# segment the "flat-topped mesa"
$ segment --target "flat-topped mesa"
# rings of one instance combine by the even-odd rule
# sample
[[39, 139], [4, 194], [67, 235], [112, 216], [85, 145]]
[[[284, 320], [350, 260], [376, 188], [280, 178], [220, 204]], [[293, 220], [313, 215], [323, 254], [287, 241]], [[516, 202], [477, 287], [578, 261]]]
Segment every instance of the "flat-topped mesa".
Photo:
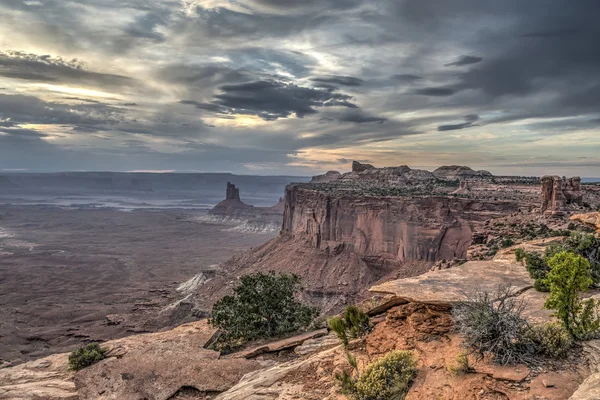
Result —
[[454, 180], [468, 178], [490, 178], [494, 176], [488, 171], [484, 170], [477, 171], [465, 166], [452, 165], [450, 166], [444, 166], [440, 167], [433, 171], [434, 176], [439, 179], [447, 179]]
[[464, 259], [473, 240], [473, 232], [484, 225], [487, 220], [519, 211], [519, 202], [482, 201], [445, 196], [416, 196], [372, 195], [305, 185], [289, 185], [286, 190], [283, 232], [308, 238], [314, 247], [329, 252], [335, 252], [342, 248], [351, 249], [368, 264], [373, 266], [396, 267], [411, 261], [435, 262], [439, 259]]
[[311, 180], [311, 183], [326, 183], [334, 181], [340, 178], [342, 175], [340, 172], [336, 171], [328, 171], [328, 172], [322, 175], [313, 176]]
[[226, 200], [240, 200], [240, 197], [239, 190], [235, 185], [230, 183], [231, 182], [227, 182], [226, 196]]
[[581, 190], [581, 177], [563, 178], [556, 176], [543, 176], [541, 179], [541, 195], [542, 199], [541, 212], [546, 215], [557, 216], [565, 215], [568, 211], [568, 205], [573, 204], [577, 204], [581, 205], [583, 201], [583, 194]]
[[364, 164], [357, 161], [353, 161], [352, 166], [352, 172], [359, 173], [368, 170], [375, 169], [375, 167], [373, 165], [369, 164]]

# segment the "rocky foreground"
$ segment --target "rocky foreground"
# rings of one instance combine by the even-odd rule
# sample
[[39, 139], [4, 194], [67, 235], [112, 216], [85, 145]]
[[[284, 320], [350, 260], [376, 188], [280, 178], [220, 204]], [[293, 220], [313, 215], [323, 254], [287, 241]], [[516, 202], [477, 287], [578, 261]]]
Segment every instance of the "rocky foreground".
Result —
[[[249, 347], [240, 352], [224, 356], [206, 348], [216, 331], [204, 321], [198, 321], [164, 332], [134, 336], [104, 343], [109, 358], [77, 373], [69, 372], [67, 365], [68, 354], [56, 355], [10, 368], [0, 369], [0, 399], [22, 400], [45, 399], [163, 400], [174, 399], [213, 399], [226, 400], [261, 399], [340, 399], [333, 375], [348, 367], [344, 351], [338, 339], [323, 329], [291, 338]], [[522, 264], [515, 261], [513, 248], [500, 252], [493, 260], [468, 262], [450, 269], [433, 271], [417, 277], [395, 280], [371, 288], [372, 299], [362, 305], [369, 311], [374, 328], [365, 340], [352, 342], [349, 349], [364, 363], [396, 349], [411, 349], [419, 358], [419, 369], [416, 380], [406, 399], [411, 400], [452, 399], [586, 400], [597, 399], [600, 364], [600, 341], [589, 341], [583, 349], [559, 364], [549, 363], [531, 369], [525, 366], [499, 367], [485, 361], [472, 360], [473, 371], [459, 376], [452, 372], [452, 366], [463, 350], [461, 336], [454, 331], [450, 311], [454, 304], [481, 289], [492, 289], [501, 285], [512, 285], [520, 297], [527, 299], [526, 316], [532, 322], [548, 321], [551, 317], [540, 308], [545, 295], [533, 290], [532, 281]], [[539, 240], [529, 246], [545, 246]]]

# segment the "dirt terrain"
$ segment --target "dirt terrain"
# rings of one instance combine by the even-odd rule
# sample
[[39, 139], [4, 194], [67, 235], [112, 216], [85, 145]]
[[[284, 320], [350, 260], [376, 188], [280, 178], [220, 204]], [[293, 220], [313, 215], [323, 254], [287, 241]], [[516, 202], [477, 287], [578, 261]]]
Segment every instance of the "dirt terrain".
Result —
[[104, 209], [63, 209], [55, 207], [13, 206], [0, 206], [0, 361], [17, 362], [38, 358], [52, 353], [69, 351], [90, 340], [105, 340], [156, 329], [147, 319], [176, 297], [176, 287], [200, 272], [226, 260], [234, 254], [262, 244], [273, 235], [238, 232], [227, 226], [196, 221], [200, 214], [177, 211], [142, 211], [126, 212]]

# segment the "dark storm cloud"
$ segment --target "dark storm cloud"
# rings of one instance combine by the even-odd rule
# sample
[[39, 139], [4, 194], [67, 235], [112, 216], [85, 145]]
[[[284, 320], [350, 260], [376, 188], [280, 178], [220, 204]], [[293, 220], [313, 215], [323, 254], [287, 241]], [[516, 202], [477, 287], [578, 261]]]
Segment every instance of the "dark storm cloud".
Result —
[[438, 126], [437, 130], [440, 131], [445, 131], [458, 130], [476, 126], [475, 122], [479, 120], [479, 116], [475, 114], [471, 114], [464, 116], [464, 118], [465, 122], [456, 124], [450, 124]]
[[335, 85], [348, 86], [361, 86], [364, 82], [362, 79], [354, 77], [346, 76], [324, 76], [320, 77], [317, 77], [310, 79], [314, 82], [329, 84]]
[[49, 55], [42, 55], [30, 54], [18, 51], [0, 51], [0, 75], [9, 78], [52, 83], [56, 82], [71, 83], [76, 83], [86, 85], [105, 87], [115, 87], [130, 86], [136, 83], [134, 79], [127, 77], [118, 75], [98, 73], [86, 70], [82, 64], [77, 60], [66, 60], [60, 57], [53, 57]]
[[273, 80], [262, 80], [238, 84], [224, 85], [219, 88], [221, 93], [216, 95], [214, 101], [209, 104], [201, 103], [184, 99], [181, 103], [195, 106], [201, 109], [218, 112], [256, 115], [267, 121], [272, 121], [295, 114], [298, 118], [317, 113], [316, 107], [331, 107], [335, 106], [351, 108], [358, 108], [355, 104], [351, 103], [352, 96], [311, 87], [305, 87], [285, 82]]
[[342, 122], [347, 122], [360, 124], [367, 123], [383, 123], [388, 120], [385, 118], [372, 115], [366, 113], [359, 110], [355, 110], [353, 111], [349, 111], [342, 114], [337, 119]]
[[397, 74], [392, 76], [393, 79], [403, 82], [409, 83], [413, 83], [417, 81], [419, 81], [423, 79], [423, 77], [415, 75], [409, 74]]
[[454, 95], [457, 91], [456, 89], [447, 87], [429, 87], [415, 90], [414, 93], [415, 94], [427, 96], [442, 97], [450, 96]]
[[481, 57], [463, 55], [455, 61], [444, 65], [447, 67], [450, 66], [462, 66], [466, 65], [475, 64], [480, 62], [484, 59]]
[[[0, 97], [0, 125], [13, 133], [2, 135], [1, 146], [28, 138], [16, 134], [20, 124], [42, 124], [63, 127], [65, 132], [111, 139], [131, 135], [140, 163], [147, 153], [157, 157], [157, 149], [139, 138], [157, 136], [165, 147], [180, 146], [182, 141], [195, 150], [178, 162], [166, 155], [159, 162], [196, 166], [201, 152], [233, 160], [239, 147], [255, 148], [253, 161], [286, 163], [286, 154], [297, 154], [307, 147], [344, 149], [421, 133], [472, 128], [476, 134], [479, 117], [475, 114], [464, 116], [466, 110], [476, 111], [488, 125], [501, 133], [503, 124], [521, 120], [510, 129], [516, 146], [529, 140], [514, 133], [521, 129], [538, 132], [542, 136], [593, 128], [600, 108], [600, 52], [598, 48], [600, 3], [595, 0], [375, 0], [370, 2], [355, 0], [212, 0], [208, 1], [150, 0], [46, 0], [39, 2], [0, 0], [0, 36], [8, 35], [13, 50], [45, 49], [38, 54], [0, 52], [0, 83], [11, 94], [27, 92], [36, 96]], [[63, 148], [31, 133], [26, 143], [58, 159], [66, 157]], [[49, 83], [75, 89], [89, 88], [114, 94], [109, 98], [77, 93], [71, 97], [35, 83]], [[268, 122], [256, 130], [225, 123], [239, 114], [256, 115]], [[225, 121], [210, 129], [200, 120], [211, 113]], [[133, 154], [133, 142], [128, 146], [113, 149], [113, 155]], [[276, 147], [277, 157], [255, 149]], [[141, 85], [153, 91], [139, 93]], [[312, 133], [299, 139], [300, 132]], [[223, 146], [205, 144], [212, 141]]]

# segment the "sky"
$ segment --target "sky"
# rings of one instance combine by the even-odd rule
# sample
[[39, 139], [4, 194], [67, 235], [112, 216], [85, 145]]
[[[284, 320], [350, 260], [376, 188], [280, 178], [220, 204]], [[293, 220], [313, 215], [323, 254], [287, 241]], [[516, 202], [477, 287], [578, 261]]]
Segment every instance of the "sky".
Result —
[[248, 174], [309, 175], [330, 170], [347, 171], [353, 159], [383, 166], [405, 165], [427, 169], [454, 164], [489, 170], [495, 174], [600, 176], [600, 4], [595, 0], [159, 0], [0, 0], [0, 170], [59, 171], [223, 171]]

